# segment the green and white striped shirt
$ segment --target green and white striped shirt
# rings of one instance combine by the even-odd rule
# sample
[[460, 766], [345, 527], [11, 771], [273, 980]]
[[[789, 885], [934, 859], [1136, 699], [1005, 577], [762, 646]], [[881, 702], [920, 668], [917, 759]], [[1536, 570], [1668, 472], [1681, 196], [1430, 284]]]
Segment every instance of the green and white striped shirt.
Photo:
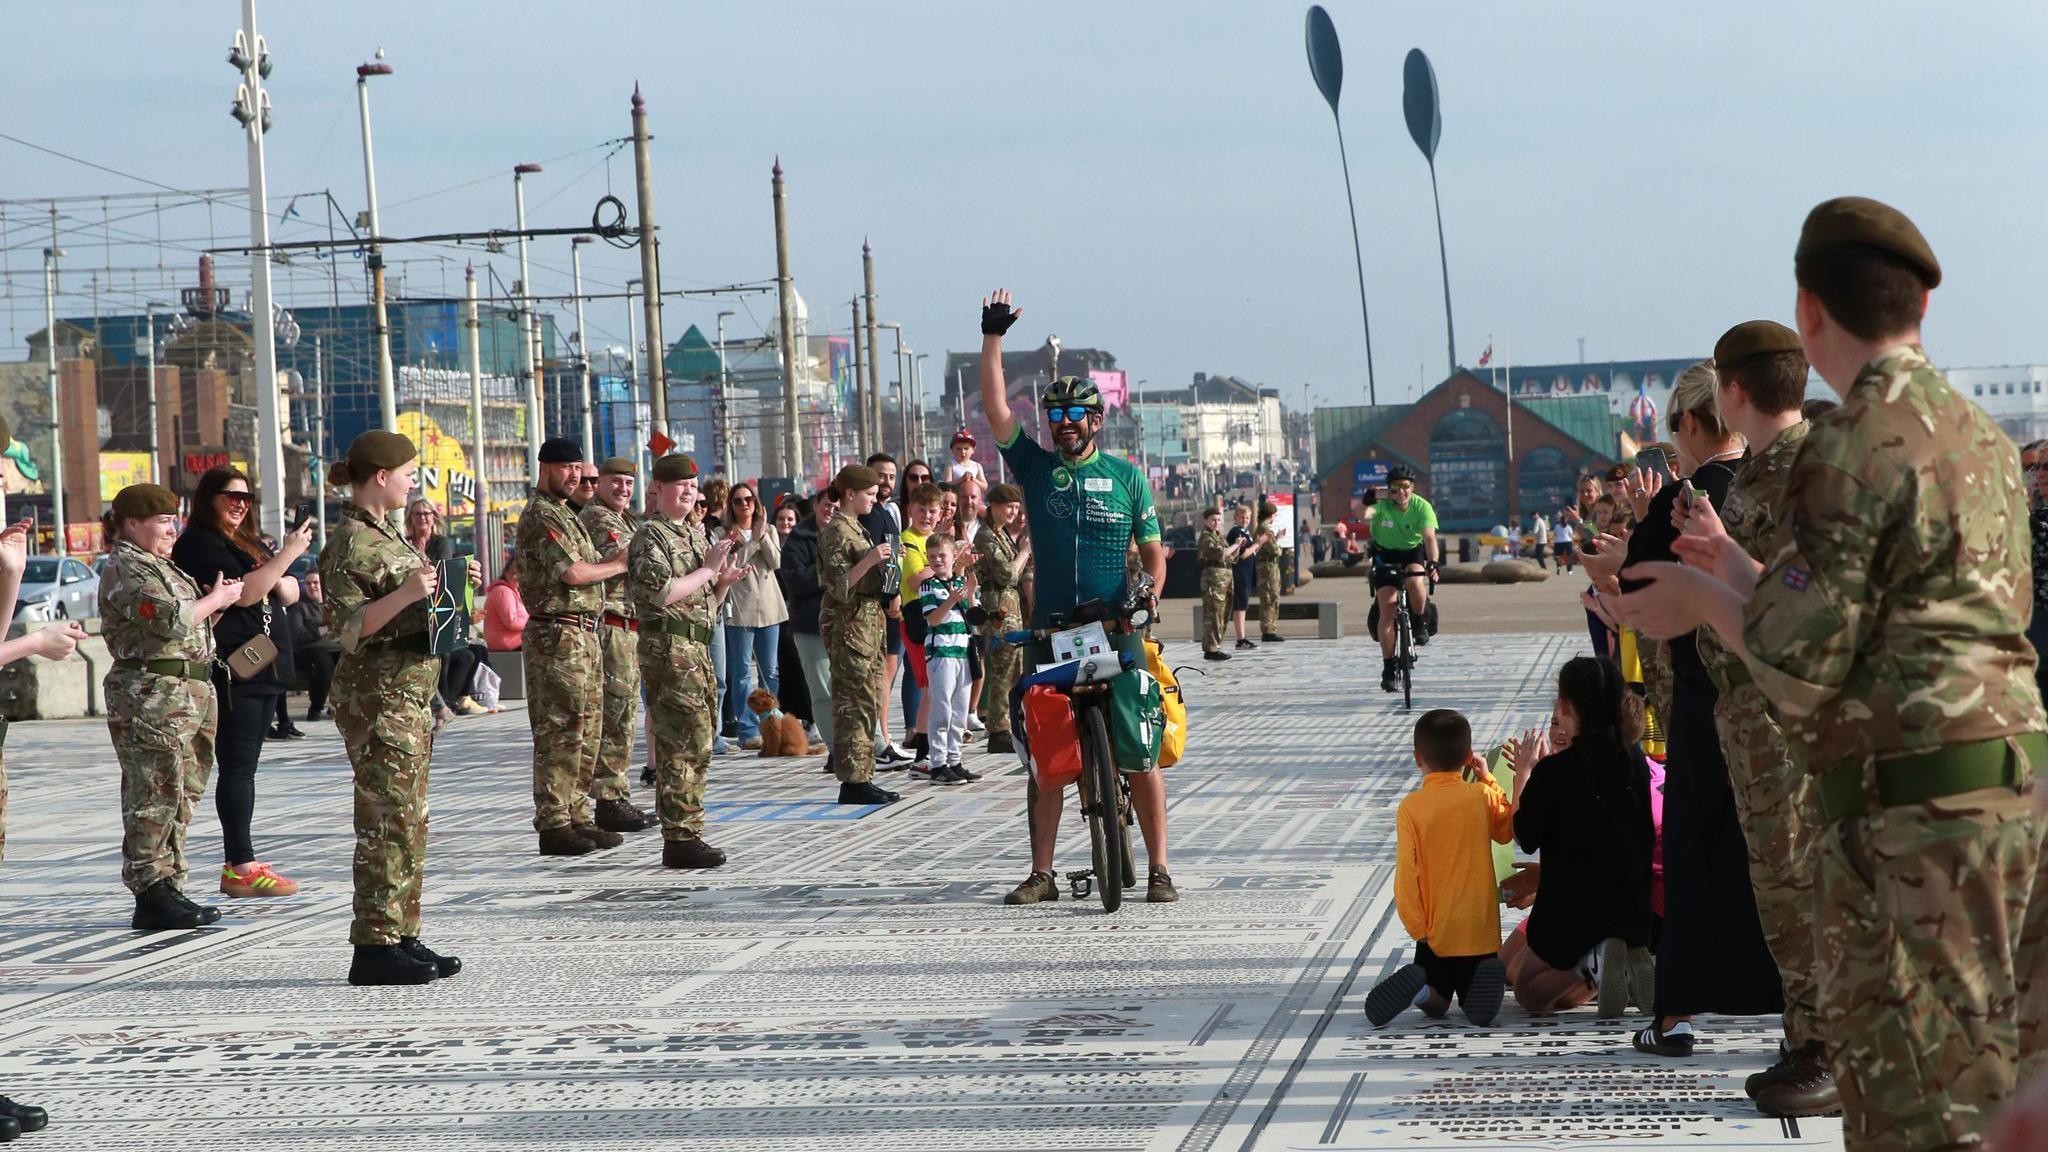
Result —
[[925, 649], [927, 659], [968, 659], [972, 630], [957, 604], [938, 618], [938, 623], [929, 623], [929, 613], [937, 609], [958, 589], [964, 586], [965, 576], [956, 575], [950, 578], [931, 577], [920, 585], [915, 609], [928, 620]]

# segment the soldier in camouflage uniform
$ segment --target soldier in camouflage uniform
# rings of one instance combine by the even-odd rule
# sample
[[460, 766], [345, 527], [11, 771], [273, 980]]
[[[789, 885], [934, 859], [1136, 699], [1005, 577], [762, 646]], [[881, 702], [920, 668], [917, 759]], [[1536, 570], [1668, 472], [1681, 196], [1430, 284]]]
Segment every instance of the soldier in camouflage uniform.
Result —
[[1262, 636], [1261, 642], [1281, 642], [1286, 638], [1278, 633], [1281, 587], [1280, 548], [1271, 522], [1278, 510], [1271, 503], [1260, 504], [1257, 532], [1257, 585]]
[[518, 520], [515, 553], [521, 598], [530, 615], [522, 642], [528, 717], [533, 740], [533, 790], [540, 855], [575, 856], [621, 844], [623, 836], [595, 825], [587, 799], [603, 740], [602, 658], [598, 634], [605, 582], [625, 572], [625, 548], [600, 555], [567, 499], [582, 469], [582, 450], [573, 440], [551, 439], [541, 446], [538, 486]]
[[1233, 565], [1237, 554], [1234, 546], [1226, 544], [1221, 528], [1222, 512], [1220, 506], [1204, 509], [1202, 530], [1197, 539], [1197, 552], [1200, 569], [1200, 590], [1203, 613], [1202, 646], [1205, 658], [1213, 661], [1228, 660], [1231, 654], [1222, 650], [1226, 622], [1229, 616]]
[[[628, 773], [633, 760], [637, 704], [641, 688], [637, 657], [637, 615], [627, 592], [625, 573], [605, 581], [599, 641], [603, 673], [602, 704], [602, 739], [586, 791], [595, 805], [595, 826], [614, 833], [637, 832], [653, 825], [653, 819], [631, 803]], [[593, 497], [582, 507], [579, 517], [596, 550], [603, 555], [628, 548], [634, 537], [636, 520], [631, 510], [636, 469], [632, 460], [613, 456], [599, 468]]]
[[[1819, 978], [1813, 930], [1814, 861], [1820, 817], [1813, 787], [1761, 688], [1710, 628], [1698, 633], [1701, 657], [1718, 690], [1715, 720], [1732, 787], [1734, 805], [1748, 848], [1749, 870], [1762, 928], [1779, 971], [1784, 1003], [1784, 1045], [1779, 1062], [1749, 1078], [1746, 1088], [1767, 1116], [1820, 1116], [1841, 1107], [1819, 1020]], [[1741, 323], [1722, 336], [1715, 349], [1719, 415], [1752, 446], [1732, 481], [1722, 510], [1700, 509], [1702, 523], [1717, 515], [1728, 534], [1752, 560], [1761, 560], [1787, 511], [1792, 462], [1809, 431], [1800, 411], [1809, 368], [1796, 332], [1768, 320]]]
[[711, 868], [725, 863], [725, 853], [703, 841], [703, 798], [717, 720], [715, 675], [709, 648], [718, 600], [747, 570], [730, 564], [731, 541], [710, 544], [703, 528], [689, 520], [698, 499], [696, 463], [688, 456], [668, 455], [655, 462], [651, 475], [656, 512], [634, 536], [629, 555], [628, 596], [640, 622], [638, 665], [646, 677], [650, 706], [650, 734], [656, 774], [656, 805], [663, 832], [663, 865], [672, 868]]
[[993, 753], [1014, 752], [1009, 696], [1021, 670], [1022, 650], [1001, 640], [1002, 634], [1025, 626], [1018, 584], [1024, 567], [1029, 561], [1030, 551], [1028, 540], [1021, 547], [1015, 534], [1022, 515], [1022, 492], [1014, 485], [1004, 483], [990, 489], [986, 526], [976, 541], [978, 550], [975, 569], [985, 615], [979, 630], [985, 641], [986, 658], [985, 677], [981, 700], [981, 718], [987, 730], [986, 750]]
[[839, 803], [869, 804], [893, 803], [900, 796], [873, 784], [874, 747], [869, 735], [876, 728], [881, 702], [885, 619], [882, 604], [894, 584], [883, 577], [894, 551], [890, 543], [873, 544], [859, 520], [874, 507], [880, 477], [865, 465], [850, 465], [840, 471], [833, 484], [842, 494], [841, 506], [819, 540], [819, 577], [825, 591], [819, 623], [832, 670], [832, 700], [835, 746], [832, 759], [841, 784]]
[[123, 881], [137, 899], [132, 925], [137, 931], [196, 927], [219, 920], [218, 909], [196, 905], [181, 892], [186, 871], [185, 833], [211, 771], [217, 715], [211, 673], [214, 654], [211, 619], [240, 595], [240, 580], [223, 576], [205, 595], [168, 560], [177, 532], [177, 497], [159, 485], [142, 484], [125, 487], [115, 498], [109, 522], [118, 539], [99, 583], [98, 606], [112, 665], [102, 686], [110, 733], [122, 773]]
[[375, 429], [357, 437], [345, 458], [330, 465], [329, 485], [350, 491], [319, 560], [329, 625], [342, 648], [330, 690], [334, 717], [354, 772], [353, 959], [348, 978], [352, 985], [417, 985], [460, 972], [461, 960], [431, 951], [419, 939], [428, 820], [428, 769], [434, 734], [432, 707], [440, 665], [430, 649], [428, 604], [438, 589], [437, 568], [406, 543], [389, 514], [404, 507], [417, 470], [416, 450], [408, 437]]
[[1622, 598], [1622, 612], [1642, 629], [1668, 635], [1708, 622], [1744, 661], [1812, 777], [1821, 815], [1815, 923], [1822, 1023], [1845, 1112], [1845, 1143], [1851, 1151], [1973, 1146], [2026, 1067], [2040, 1061], [2047, 961], [2037, 773], [2048, 752], [2047, 728], [2025, 631], [2031, 582], [2025, 494], [2016, 448], [1985, 413], [1956, 392], [1919, 346], [1921, 314], [1941, 271], [1919, 230], [1896, 210], [1864, 198], [1824, 202], [1807, 217], [1795, 259], [1800, 340], [1812, 365], [1844, 398], [1796, 452], [1787, 484], [1790, 501], [1758, 571], [1725, 536], [1687, 547], [1722, 576], [1670, 565], [1638, 565], [1628, 572], [1651, 583]]

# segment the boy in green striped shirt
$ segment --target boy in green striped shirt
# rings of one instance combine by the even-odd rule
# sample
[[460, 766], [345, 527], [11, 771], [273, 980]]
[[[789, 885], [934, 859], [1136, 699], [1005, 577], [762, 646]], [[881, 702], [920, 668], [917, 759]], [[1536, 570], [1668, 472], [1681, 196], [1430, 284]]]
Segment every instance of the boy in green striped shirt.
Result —
[[960, 606], [974, 596], [976, 576], [970, 569], [963, 575], [955, 575], [954, 541], [945, 534], [932, 534], [927, 544], [926, 563], [932, 575], [921, 583], [915, 607], [927, 625], [924, 647], [928, 681], [926, 691], [929, 720], [927, 728], [933, 784], [960, 785], [980, 777], [961, 766], [962, 735], [969, 716], [971, 673], [968, 655], [973, 631]]

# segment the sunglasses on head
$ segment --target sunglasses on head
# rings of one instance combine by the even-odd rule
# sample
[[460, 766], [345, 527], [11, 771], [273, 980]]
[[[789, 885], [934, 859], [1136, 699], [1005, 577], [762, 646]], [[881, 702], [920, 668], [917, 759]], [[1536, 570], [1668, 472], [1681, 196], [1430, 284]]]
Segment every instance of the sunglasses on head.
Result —
[[1056, 423], [1084, 423], [1090, 416], [1099, 414], [1096, 409], [1080, 406], [1064, 407], [1054, 407], [1046, 409], [1047, 420]]

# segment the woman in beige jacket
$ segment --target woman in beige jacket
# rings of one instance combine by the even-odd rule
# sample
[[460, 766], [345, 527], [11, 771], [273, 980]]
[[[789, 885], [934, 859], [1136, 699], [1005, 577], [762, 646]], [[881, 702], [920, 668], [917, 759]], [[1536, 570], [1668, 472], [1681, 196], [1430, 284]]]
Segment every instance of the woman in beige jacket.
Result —
[[780, 565], [781, 539], [762, 508], [754, 486], [739, 482], [730, 490], [719, 530], [733, 541], [733, 563], [750, 571], [728, 591], [724, 628], [726, 671], [726, 720], [737, 725], [743, 749], [760, 748], [759, 721], [746, 702], [755, 682], [749, 660], [760, 669], [759, 683], [771, 693], [779, 693], [778, 643], [781, 625], [787, 620], [786, 607], [774, 574]]

